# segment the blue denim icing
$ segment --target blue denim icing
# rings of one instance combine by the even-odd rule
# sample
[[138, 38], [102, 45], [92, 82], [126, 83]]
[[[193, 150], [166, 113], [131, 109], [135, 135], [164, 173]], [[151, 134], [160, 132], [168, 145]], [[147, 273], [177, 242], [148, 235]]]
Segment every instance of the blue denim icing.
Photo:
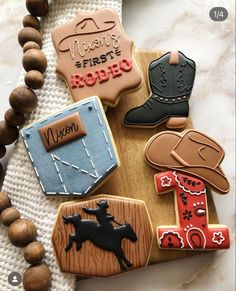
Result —
[[[21, 134], [36, 174], [39, 180], [43, 192], [48, 195], [71, 195], [86, 196], [93, 190], [119, 166], [119, 159], [116, 155], [116, 150], [111, 138], [110, 133], [103, 115], [103, 109], [98, 97], [92, 97], [74, 104], [61, 111], [22, 129]], [[78, 138], [66, 144], [60, 146], [48, 152], [45, 149], [39, 133], [39, 128], [77, 112], [79, 113], [86, 130], [86, 135]]]

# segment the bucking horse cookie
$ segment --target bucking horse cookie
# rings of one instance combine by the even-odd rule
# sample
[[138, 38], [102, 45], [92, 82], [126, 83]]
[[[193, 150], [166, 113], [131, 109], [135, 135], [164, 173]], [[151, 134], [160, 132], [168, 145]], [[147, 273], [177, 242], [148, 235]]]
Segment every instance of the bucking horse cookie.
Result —
[[54, 249], [62, 272], [68, 272], [83, 276], [106, 276], [113, 275], [128, 270], [141, 267], [147, 265], [150, 254], [152, 244], [153, 234], [152, 226], [146, 206], [143, 201], [115, 196], [104, 195], [101, 195], [79, 202], [71, 202], [62, 204], [59, 210], [57, 220], [54, 227], [52, 239]]

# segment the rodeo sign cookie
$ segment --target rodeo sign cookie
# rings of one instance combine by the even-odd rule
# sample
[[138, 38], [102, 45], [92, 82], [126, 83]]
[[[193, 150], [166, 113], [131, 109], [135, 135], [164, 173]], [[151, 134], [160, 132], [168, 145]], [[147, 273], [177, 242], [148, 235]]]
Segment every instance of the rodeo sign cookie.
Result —
[[62, 26], [55, 28], [52, 34], [52, 38], [57, 54], [57, 63], [56, 72], [63, 77], [69, 88], [72, 96], [75, 102], [93, 95], [99, 96], [102, 102], [110, 106], [116, 106], [120, 98], [120, 94], [128, 90], [133, 90], [138, 88], [142, 81], [141, 73], [135, 62], [134, 55], [134, 44], [132, 40], [128, 38], [123, 29], [118, 16], [113, 10], [106, 8], [90, 13], [79, 12], [76, 18], [71, 22]]

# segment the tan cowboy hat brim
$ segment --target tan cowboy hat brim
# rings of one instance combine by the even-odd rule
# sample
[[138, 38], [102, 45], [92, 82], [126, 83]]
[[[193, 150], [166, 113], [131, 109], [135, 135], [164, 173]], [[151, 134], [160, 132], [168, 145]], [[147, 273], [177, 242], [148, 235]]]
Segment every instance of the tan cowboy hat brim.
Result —
[[225, 194], [229, 192], [230, 186], [228, 180], [219, 165], [214, 169], [204, 166], [186, 166], [182, 164], [176, 159], [175, 159], [173, 154], [171, 154], [173, 150], [182, 137], [181, 133], [178, 133], [170, 131], [165, 131], [167, 132], [162, 132], [155, 135], [150, 139], [146, 145], [145, 150], [145, 158], [148, 164], [153, 167], [161, 170], [172, 169], [176, 170], [193, 175], [202, 179], [212, 188], [217, 192], [221, 194]]
[[58, 49], [62, 52], [68, 51], [70, 49], [68, 40], [71, 39], [72, 39], [78, 36], [85, 35], [95, 34], [105, 32], [111, 30], [117, 24], [113, 21], [105, 21], [104, 23], [106, 27], [104, 27], [101, 29], [100, 29], [93, 31], [89, 31], [76, 33], [72, 35], [70, 35], [64, 38], [59, 42]]

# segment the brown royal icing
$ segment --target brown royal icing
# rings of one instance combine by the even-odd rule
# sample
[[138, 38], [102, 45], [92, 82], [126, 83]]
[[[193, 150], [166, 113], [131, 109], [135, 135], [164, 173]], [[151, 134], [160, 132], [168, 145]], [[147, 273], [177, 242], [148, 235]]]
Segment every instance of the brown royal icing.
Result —
[[146, 266], [149, 260], [153, 238], [153, 231], [151, 222], [147, 208], [144, 201], [116, 196], [106, 195], [98, 195], [86, 200], [69, 202], [61, 204], [54, 227], [52, 237], [52, 242], [59, 265], [62, 272], [73, 273], [82, 276], [99, 276], [104, 277], [114, 275], [126, 271]]
[[52, 35], [52, 39], [58, 56], [57, 63], [56, 72], [62, 76], [66, 82], [70, 90], [73, 99], [77, 101], [96, 94], [99, 96], [103, 103], [115, 107], [119, 100], [119, 95], [125, 91], [137, 88], [142, 83], [142, 77], [133, 57], [133, 50], [134, 44], [132, 40], [128, 38], [123, 29], [118, 16], [113, 10], [106, 8], [92, 13], [79, 12], [76, 18], [71, 22], [53, 30]]
[[48, 151], [73, 140], [86, 134], [86, 131], [82, 121], [80, 118], [79, 113], [75, 113], [68, 116], [60, 120], [51, 123], [39, 129], [39, 132], [45, 148]]
[[181, 133], [166, 131], [154, 135], [148, 142], [145, 149], [145, 157], [147, 162], [152, 166], [161, 170], [170, 169], [177, 170], [198, 177], [207, 183], [216, 191], [221, 194], [225, 194], [229, 192], [230, 186], [226, 176], [220, 166], [220, 164], [224, 157], [224, 150], [216, 141], [202, 133], [192, 129], [186, 130]]

